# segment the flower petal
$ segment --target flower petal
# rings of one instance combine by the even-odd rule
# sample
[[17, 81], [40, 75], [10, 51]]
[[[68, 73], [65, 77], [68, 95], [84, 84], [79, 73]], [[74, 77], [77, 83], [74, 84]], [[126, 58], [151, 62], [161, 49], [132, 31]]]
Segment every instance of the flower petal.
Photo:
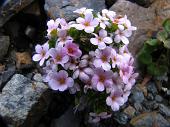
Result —
[[104, 92], [104, 84], [103, 84], [99, 82], [97, 84], [97, 90], [102, 92], [103, 90]]
[[105, 43], [110, 44], [113, 42], [112, 38], [109, 37], [105, 37], [103, 40]]
[[33, 61], [41, 61], [39, 60], [43, 57], [39, 54], [36, 54], [32, 57]]
[[88, 33], [92, 33], [94, 31], [94, 27], [88, 26], [89, 27], [85, 27], [85, 32]]
[[98, 43], [98, 39], [94, 38], [91, 38], [90, 41], [93, 45], [98, 45], [99, 41]]

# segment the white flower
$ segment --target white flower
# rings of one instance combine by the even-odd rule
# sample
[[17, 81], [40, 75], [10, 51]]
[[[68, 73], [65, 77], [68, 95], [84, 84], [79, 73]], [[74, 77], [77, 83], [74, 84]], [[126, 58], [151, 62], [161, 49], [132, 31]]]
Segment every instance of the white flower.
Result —
[[70, 26], [74, 27], [79, 30], [83, 30], [87, 33], [92, 33], [93, 32], [95, 27], [97, 26], [99, 22], [98, 22], [97, 18], [93, 18], [93, 14], [91, 13], [86, 13], [85, 16], [85, 18], [80, 17], [76, 19], [76, 22], [79, 24], [73, 24]]
[[100, 27], [103, 29], [107, 28], [105, 27], [107, 26], [111, 23], [108, 22], [109, 19], [106, 17], [100, 15], [100, 13], [97, 14], [99, 23], [100, 23]]
[[82, 14], [88, 13], [92, 13], [93, 9], [88, 9], [84, 7], [81, 8], [74, 11], [72, 12], [77, 13], [81, 15]]
[[91, 38], [90, 41], [93, 45], [98, 45], [98, 48], [101, 49], [105, 49], [106, 48], [106, 44], [111, 44], [112, 42], [112, 38], [108, 37], [107, 36], [107, 31], [102, 29], [99, 31], [99, 37], [97, 34], [93, 34], [95, 35], [95, 38]]

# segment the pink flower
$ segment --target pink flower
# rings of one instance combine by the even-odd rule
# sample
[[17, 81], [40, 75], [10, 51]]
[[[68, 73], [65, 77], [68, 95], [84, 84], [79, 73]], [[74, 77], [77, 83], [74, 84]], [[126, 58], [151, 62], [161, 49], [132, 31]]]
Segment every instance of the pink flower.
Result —
[[64, 48], [60, 48], [56, 50], [55, 48], [51, 48], [49, 51], [50, 56], [53, 58], [55, 64], [61, 64], [64, 68], [64, 64], [68, 62], [69, 58], [69, 57], [66, 53], [66, 49]]
[[55, 21], [53, 20], [49, 20], [47, 23], [48, 29], [47, 30], [48, 34], [46, 35], [50, 36], [51, 31], [57, 29], [59, 25], [61, 19], [59, 18], [58, 17]]
[[128, 84], [126, 84], [124, 90], [126, 91], [131, 90], [131, 89], [135, 83], [136, 81], [137, 76], [138, 78], [138, 73], [133, 73], [128, 80]]
[[49, 48], [49, 44], [47, 43], [45, 43], [45, 44], [41, 46], [42, 45], [37, 44], [39, 45], [36, 45], [35, 49], [37, 54], [34, 55], [32, 59], [34, 60], [32, 61], [41, 61], [39, 62], [40, 66], [42, 66], [45, 60], [48, 59], [49, 55], [48, 52]]
[[117, 64], [119, 66], [121, 62], [122, 57], [120, 56], [122, 55], [117, 54], [115, 50], [113, 49], [112, 48], [111, 56], [112, 64], [112, 68], [115, 68]]
[[90, 123], [97, 123], [101, 121], [99, 120], [110, 118], [112, 114], [108, 114], [107, 112], [102, 112], [98, 114], [96, 113], [90, 112], [89, 115], [90, 115], [89, 120]]
[[80, 87], [79, 84], [76, 83], [71, 87], [69, 89], [70, 94], [74, 94], [79, 91], [80, 91]]
[[69, 42], [65, 44], [65, 47], [68, 55], [72, 57], [78, 58], [82, 55], [82, 51], [80, 50], [78, 45], [74, 43], [70, 42]]
[[68, 77], [68, 73], [66, 71], [62, 70], [58, 71], [60, 72], [54, 73], [50, 76], [52, 76], [52, 78], [49, 82], [49, 86], [54, 90], [64, 91], [69, 88], [73, 86], [74, 82], [74, 80], [72, 78]]
[[129, 38], [131, 36], [129, 31], [127, 30], [119, 30], [119, 29], [115, 31], [115, 36], [114, 40], [116, 43], [120, 43], [122, 41], [125, 45], [129, 44], [128, 36]]
[[73, 75], [73, 79], [79, 78], [81, 81], [85, 82], [89, 81], [91, 75], [92, 76], [94, 73], [93, 69], [89, 68], [91, 67], [83, 68], [79, 68], [79, 67], [74, 71]]
[[107, 17], [111, 20], [113, 20], [115, 18], [116, 14], [114, 11], [110, 11], [106, 9], [103, 9], [102, 12], [102, 16]]
[[60, 26], [62, 30], [66, 30], [70, 28], [69, 24], [67, 23], [65, 19], [61, 18], [60, 21]]
[[67, 30], [60, 29], [59, 31], [58, 29], [58, 40], [57, 38], [58, 43], [56, 43], [56, 47], [60, 46], [64, 46], [67, 42], [69, 42], [73, 41], [73, 38], [67, 35]]
[[108, 86], [112, 85], [113, 82], [112, 81], [113, 72], [111, 71], [104, 71], [103, 69], [99, 68], [98, 67], [95, 71], [95, 73], [92, 78], [91, 82], [93, 87], [97, 89], [99, 91], [104, 91], [105, 87], [110, 87]]
[[110, 96], [106, 98], [106, 103], [109, 107], [110, 105], [113, 111], [118, 111], [121, 105], [122, 106], [124, 104], [124, 100], [122, 96], [124, 94], [119, 90], [115, 90], [117, 91], [112, 91]]
[[131, 26], [131, 23], [129, 19], [128, 21], [126, 14], [125, 16], [119, 19], [118, 26], [120, 30], [125, 30], [126, 28], [129, 32], [130, 36], [132, 35], [132, 31], [137, 30], [137, 28], [133, 26]]
[[98, 22], [97, 18], [93, 18], [93, 14], [91, 13], [85, 13], [85, 18], [80, 17], [76, 19], [76, 20], [78, 24], [73, 24], [72, 26], [79, 30], [83, 30], [87, 33], [92, 33], [93, 32], [95, 27], [97, 26], [99, 22]]
[[107, 31], [102, 29], [99, 31], [99, 37], [97, 34], [93, 34], [95, 35], [95, 38], [91, 38], [90, 41], [93, 45], [98, 45], [98, 48], [101, 49], [105, 49], [106, 48], [106, 44], [111, 44], [112, 42], [112, 38], [108, 37], [107, 36]]
[[71, 57], [68, 62], [64, 65], [64, 67], [66, 70], [70, 69], [71, 70], [75, 70], [77, 68], [78, 62], [75, 58]]
[[111, 54], [111, 48], [109, 47], [107, 47], [103, 50], [96, 49], [96, 52], [95, 50], [96, 57], [93, 64], [96, 68], [98, 67], [102, 67], [105, 71], [106, 69], [106, 71], [111, 69], [111, 66], [109, 62], [110, 62]]
[[81, 15], [82, 15], [86, 13], [92, 13], [93, 9], [88, 9], [84, 7], [83, 7], [79, 9], [78, 9], [72, 12], [77, 13]]
[[97, 18], [100, 24], [100, 27], [103, 29], [107, 28], [105, 27], [111, 24], [109, 22], [108, 20], [110, 20], [106, 17], [100, 15], [100, 13], [97, 14], [98, 18]]
[[133, 73], [133, 67], [128, 65], [129, 64], [123, 64], [125, 63], [121, 64], [119, 68], [120, 70], [119, 69], [119, 74], [125, 84], [129, 84], [128, 83], [130, 77]]

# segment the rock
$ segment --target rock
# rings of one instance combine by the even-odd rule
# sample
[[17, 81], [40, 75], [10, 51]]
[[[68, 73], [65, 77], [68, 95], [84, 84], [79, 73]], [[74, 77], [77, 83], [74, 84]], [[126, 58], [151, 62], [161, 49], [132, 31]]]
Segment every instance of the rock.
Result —
[[13, 16], [24, 8], [28, 5], [34, 1], [35, 0], [7, 0], [9, 1], [5, 1], [5, 3], [0, 6], [0, 18], [1, 16], [0, 21], [0, 27], [1, 27]]
[[170, 6], [169, 8], [170, 1], [168, 0], [154, 0], [150, 7], [147, 8], [141, 7], [134, 3], [124, 0], [119, 0], [109, 9], [118, 13], [119, 14], [124, 15], [126, 14], [131, 21], [133, 23], [131, 24], [135, 26], [138, 28], [136, 32], [135, 31], [130, 39], [129, 49], [132, 53], [135, 56], [141, 48], [141, 47], [146, 40], [151, 37], [153, 33], [159, 29], [162, 23], [165, 19], [170, 17]]
[[153, 100], [154, 98], [154, 97], [150, 92], [147, 97], [148, 100]]
[[169, 96], [170, 96], [170, 90], [167, 90], [166, 94]]
[[131, 99], [133, 103], [142, 103], [143, 102], [145, 98], [144, 97], [143, 92], [137, 90], [133, 92], [132, 91]]
[[27, 52], [16, 52], [16, 65], [18, 69], [27, 69], [31, 67], [32, 67], [33, 64], [32, 61], [31, 55]]
[[149, 86], [147, 88], [148, 92], [152, 93], [154, 96], [158, 93], [156, 86], [156, 84], [152, 82], [150, 82], [150, 84], [149, 82], [147, 86]]
[[124, 113], [125, 113], [131, 117], [132, 118], [135, 114], [136, 110], [131, 106], [128, 106], [125, 110], [124, 108]]
[[5, 65], [1, 64], [0, 65], [0, 73], [2, 73], [5, 69]]
[[156, 95], [155, 100], [158, 102], [162, 102], [163, 100], [163, 99], [160, 95]]
[[[0, 60], [2, 60], [2, 59], [7, 53], [9, 47], [10, 41], [10, 40], [9, 36], [0, 36], [0, 52], [1, 50], [0, 56]], [[1, 20], [1, 19], [0, 18], [0, 20]]]
[[33, 79], [38, 82], [43, 82], [43, 79], [41, 74], [38, 73], [34, 75]]
[[159, 107], [159, 109], [160, 113], [161, 113], [166, 116], [169, 117], [170, 117], [170, 107], [165, 106], [164, 104], [160, 104]]
[[2, 90], [4, 86], [10, 78], [14, 75], [16, 70], [15, 67], [16, 66], [10, 66], [12, 67], [8, 67], [7, 70], [4, 71], [0, 73], [0, 81], [1, 79], [0, 88], [0, 92]]
[[46, 11], [48, 16], [51, 18], [55, 19], [61, 17], [65, 18], [67, 21], [74, 20], [77, 16], [73, 11], [82, 7], [90, 8], [95, 10], [96, 11], [100, 11], [105, 8], [105, 1], [103, 0], [98, 0], [96, 3], [96, 0], [45, 0], [45, 5], [44, 7]]
[[147, 7], [155, 0], [127, 0], [129, 1], [137, 3], [139, 5], [146, 7]]
[[22, 75], [18, 74], [15, 74], [12, 78], [5, 86], [3, 89], [1, 94], [0, 95], [0, 114], [10, 126], [11, 127], [35, 127], [42, 116], [46, 111], [47, 108], [46, 108], [49, 104], [51, 100], [51, 95], [47, 89], [48, 89], [46, 85], [42, 83], [38, 82], [33, 82]]
[[156, 101], [145, 101], [143, 105], [144, 105], [146, 109], [150, 111], [150, 110], [154, 110], [158, 108], [159, 104], [158, 106], [158, 102], [157, 104]]
[[73, 109], [73, 107], [70, 107], [60, 118], [56, 119], [53, 120], [51, 126], [52, 127], [80, 127], [80, 118], [74, 114]]
[[134, 104], [135, 109], [139, 112], [142, 111], [143, 108], [141, 104], [139, 103], [134, 103]]
[[138, 116], [133, 118], [130, 122], [131, 125], [133, 125], [133, 127], [152, 127], [155, 122], [158, 124], [158, 127], [165, 127], [169, 125], [170, 125], [170, 124], [163, 116], [158, 113], [154, 112], [148, 112], [150, 113], [145, 113], [141, 114]]
[[33, 2], [27, 7], [23, 9], [23, 12], [27, 14], [31, 14], [39, 16], [41, 15], [40, 6], [39, 1], [34, 1], [36, 2]]
[[127, 124], [127, 123], [129, 119], [128, 115], [122, 112], [121, 112], [114, 113], [114, 117], [113, 115], [114, 120], [116, 120], [119, 124], [123, 125]]

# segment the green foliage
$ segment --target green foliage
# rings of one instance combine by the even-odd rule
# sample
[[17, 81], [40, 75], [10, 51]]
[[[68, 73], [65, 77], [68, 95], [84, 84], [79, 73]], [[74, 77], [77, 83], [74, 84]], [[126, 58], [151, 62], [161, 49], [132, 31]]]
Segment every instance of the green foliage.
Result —
[[164, 21], [162, 30], [158, 31], [157, 34], [156, 38], [152, 38], [148, 40], [144, 43], [144, 45], [140, 51], [138, 55], [138, 61], [140, 65], [144, 68], [144, 71], [153, 76], [161, 76], [168, 72], [169, 71], [168, 69], [170, 66], [170, 59], [169, 55], [170, 49], [170, 19], [168, 19]]

